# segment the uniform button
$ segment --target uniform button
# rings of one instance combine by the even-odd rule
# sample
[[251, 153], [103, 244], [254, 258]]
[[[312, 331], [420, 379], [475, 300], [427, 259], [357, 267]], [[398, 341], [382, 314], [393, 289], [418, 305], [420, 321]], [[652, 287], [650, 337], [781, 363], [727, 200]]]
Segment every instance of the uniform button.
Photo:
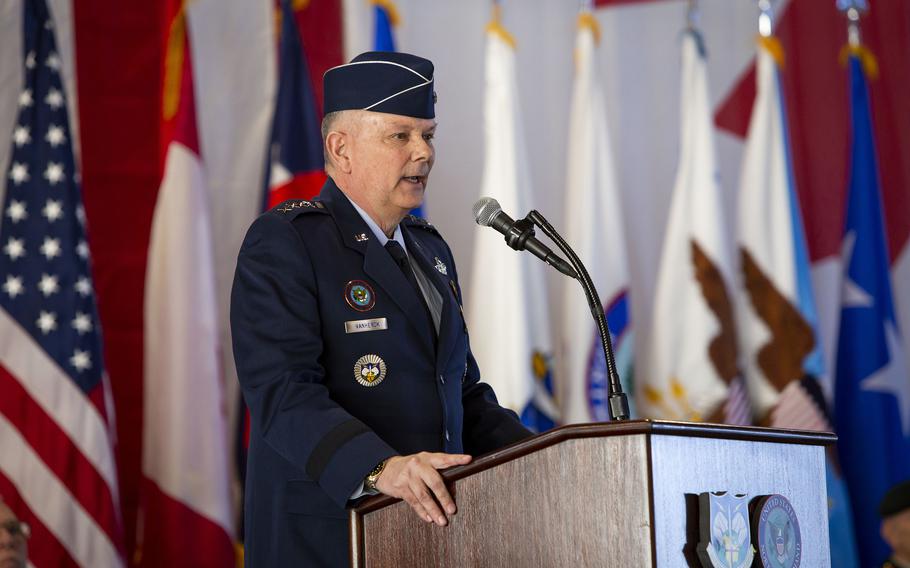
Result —
[[445, 433], [445, 437], [447, 441], [450, 441], [450, 435], [448, 430], [446, 430]]
[[443, 384], [445, 384], [445, 379], [443, 375], [439, 375], [440, 382]]

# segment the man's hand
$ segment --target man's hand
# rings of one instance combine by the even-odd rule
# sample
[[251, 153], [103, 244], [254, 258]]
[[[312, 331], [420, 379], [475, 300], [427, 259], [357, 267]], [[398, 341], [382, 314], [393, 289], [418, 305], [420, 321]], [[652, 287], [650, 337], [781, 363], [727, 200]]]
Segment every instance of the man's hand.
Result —
[[469, 463], [472, 459], [470, 455], [422, 452], [417, 454], [390, 457], [376, 483], [376, 489], [383, 493], [406, 501], [421, 519], [443, 526], [447, 525], [447, 517], [440, 509], [439, 504], [449, 516], [455, 514], [456, 506], [437, 470]]

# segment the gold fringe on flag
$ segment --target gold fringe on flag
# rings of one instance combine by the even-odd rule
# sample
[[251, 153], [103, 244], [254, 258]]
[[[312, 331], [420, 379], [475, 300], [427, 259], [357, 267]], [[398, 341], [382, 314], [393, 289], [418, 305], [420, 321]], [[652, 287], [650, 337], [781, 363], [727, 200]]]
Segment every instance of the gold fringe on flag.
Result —
[[[282, 20], [282, 8], [280, 4], [275, 7], [274, 20], [276, 42], [280, 43], [281, 38]], [[299, 12], [309, 7], [310, 3], [310, 0], [291, 0], [291, 8], [293, 12]]]
[[390, 23], [393, 27], [399, 26], [401, 19], [397, 6], [393, 0], [370, 0], [371, 4], [385, 9], [388, 18]]
[[853, 45], [847, 44], [841, 50], [839, 56], [839, 61], [842, 66], [846, 66], [850, 57], [854, 56], [858, 58], [865, 74], [870, 79], [877, 79], [879, 74], [879, 68], [877, 59], [871, 51], [863, 45]]
[[517, 49], [517, 43], [514, 37], [501, 23], [501, 7], [498, 3], [494, 3], [492, 18], [486, 27], [486, 31], [494, 34], [498, 36], [506, 43], [514, 49]]
[[172, 21], [167, 42], [163, 86], [162, 112], [164, 120], [170, 120], [175, 116], [179, 106], [183, 65], [185, 54], [186, 20], [185, 7], [187, 3], [184, 2]]
[[587, 28], [591, 30], [593, 36], [596, 44], [599, 44], [601, 36], [601, 30], [596, 18], [591, 12], [586, 11], [579, 14], [577, 25], [579, 29], [583, 29]]
[[757, 44], [771, 55], [780, 69], [784, 69], [785, 57], [785, 51], [780, 41], [776, 37], [772, 36], [767, 37], [761, 36], [757, 36]]

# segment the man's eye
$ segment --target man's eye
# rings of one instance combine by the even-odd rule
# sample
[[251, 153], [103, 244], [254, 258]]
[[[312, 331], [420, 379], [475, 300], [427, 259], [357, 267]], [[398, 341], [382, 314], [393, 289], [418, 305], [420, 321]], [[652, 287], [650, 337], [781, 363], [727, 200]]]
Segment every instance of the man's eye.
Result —
[[401, 132], [399, 133], [394, 133], [392, 137], [397, 140], [407, 140], [409, 136], [405, 133]]
[[435, 137], [435, 133], [427, 133], [429, 134], [424, 134], [423, 138], [427, 141], [432, 141]]

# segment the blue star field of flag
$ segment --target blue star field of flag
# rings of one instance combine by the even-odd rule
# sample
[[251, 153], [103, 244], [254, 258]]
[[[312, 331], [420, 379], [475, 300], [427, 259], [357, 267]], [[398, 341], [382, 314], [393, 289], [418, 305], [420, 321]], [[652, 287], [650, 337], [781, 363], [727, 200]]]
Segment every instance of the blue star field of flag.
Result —
[[53, 23], [44, 0], [25, 3], [24, 66], [25, 81], [18, 100], [18, 117], [14, 127], [0, 232], [0, 305], [86, 393], [101, 381], [103, 369], [100, 332], [90, 270], [89, 249], [86, 238], [84, 211], [72, 147], [64, 88], [61, 78], [61, 61], [56, 48]]

